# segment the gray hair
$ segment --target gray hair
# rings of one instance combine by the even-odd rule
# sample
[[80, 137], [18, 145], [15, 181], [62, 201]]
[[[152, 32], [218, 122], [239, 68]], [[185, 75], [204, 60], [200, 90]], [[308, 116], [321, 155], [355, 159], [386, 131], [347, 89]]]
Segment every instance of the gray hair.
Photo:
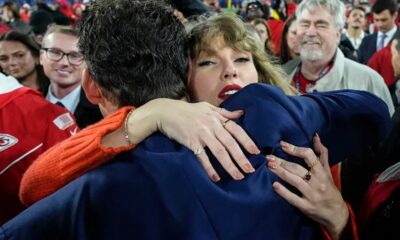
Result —
[[339, 29], [343, 29], [345, 24], [345, 6], [342, 1], [338, 0], [303, 0], [298, 6], [296, 10], [297, 23], [301, 21], [301, 14], [304, 10], [308, 10], [310, 12], [314, 11], [316, 8], [321, 7], [327, 10], [334, 19], [335, 20], [336, 28]]

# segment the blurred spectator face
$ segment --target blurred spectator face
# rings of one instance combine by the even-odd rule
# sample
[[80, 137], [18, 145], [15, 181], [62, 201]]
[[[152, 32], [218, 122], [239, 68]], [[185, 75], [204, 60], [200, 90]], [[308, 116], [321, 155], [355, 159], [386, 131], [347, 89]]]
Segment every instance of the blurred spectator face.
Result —
[[9, 7], [8, 6], [4, 6], [3, 8], [2, 6], [2, 11], [3, 11], [2, 15], [2, 19], [7, 22], [14, 18], [13, 13]]
[[29, 24], [31, 26], [35, 41], [40, 45], [41, 45], [43, 38], [43, 37], [49, 26], [53, 25], [54, 21], [51, 15], [51, 14], [46, 11], [42, 10], [37, 10], [32, 13], [30, 17]]
[[347, 19], [348, 26], [352, 28], [358, 29], [359, 28], [363, 28], [365, 24], [366, 19], [365, 17], [365, 13], [361, 10], [357, 9], [353, 9], [350, 13]]
[[297, 34], [300, 47], [300, 56], [303, 60], [314, 61], [329, 61], [333, 57], [339, 43], [341, 34], [339, 29], [337, 29], [334, 21], [334, 17], [330, 15], [328, 11], [321, 7], [319, 7], [311, 12], [306, 9], [298, 16], [297, 25]]
[[269, 39], [267, 30], [265, 25], [261, 24], [258, 24], [254, 26], [256, 28], [260, 35], [261, 37], [261, 39], [263, 43], [263, 46], [268, 39]]
[[291, 56], [293, 57], [298, 55], [299, 53], [299, 45], [297, 36], [296, 25], [296, 21], [293, 21], [290, 26], [287, 33], [286, 38], [287, 44], [291, 52]]
[[37, 62], [38, 64], [38, 59], [34, 57], [28, 48], [23, 44], [19, 42], [15, 41], [0, 41], [0, 66], [3, 72], [14, 77], [18, 79], [22, 79], [34, 73]]
[[218, 12], [219, 10], [220, 12], [220, 5], [219, 0], [204, 0], [203, 3], [211, 9]]
[[386, 9], [380, 13], [373, 13], [374, 23], [377, 29], [382, 32], [385, 33], [391, 30], [395, 25], [395, 21], [397, 17], [397, 11], [395, 14], [391, 15], [389, 10]]
[[30, 5], [26, 3], [22, 5], [19, 11], [21, 12], [19, 13], [29, 13], [29, 12], [31, 9]]
[[83, 14], [82, 13], [85, 9], [85, 5], [77, 3], [75, 3], [72, 8], [73, 10], [74, 15], [78, 17], [79, 17]]
[[247, 16], [249, 19], [262, 18], [264, 14], [262, 10], [258, 4], [254, 3], [249, 3], [247, 6]]
[[[78, 50], [77, 44], [78, 42], [78, 38], [74, 36], [56, 32], [48, 35], [44, 37], [42, 44], [42, 48], [47, 48], [47, 51], [41, 49], [40, 56], [40, 62], [43, 66], [45, 74], [48, 77], [52, 84], [56, 84], [64, 88], [71, 87], [79, 84], [81, 80], [81, 76], [84, 66], [83, 60], [78, 64], [71, 61], [72, 56], [76, 57], [81, 55]], [[53, 60], [58, 56], [64, 54], [71, 54], [67, 57], [66, 55], [62, 56], [60, 60]]]

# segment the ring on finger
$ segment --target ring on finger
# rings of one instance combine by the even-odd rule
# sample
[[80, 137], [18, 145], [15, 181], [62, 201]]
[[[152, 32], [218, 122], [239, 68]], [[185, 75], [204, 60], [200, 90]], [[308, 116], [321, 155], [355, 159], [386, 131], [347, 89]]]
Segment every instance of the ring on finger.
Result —
[[205, 150], [205, 149], [201, 147], [202, 148], [195, 148], [192, 150], [195, 156], [196, 154], [196, 156], [201, 154], [206, 151]]
[[227, 123], [232, 120], [228, 119], [227, 119], [221, 122], [221, 123], [224, 128], [225, 128]]
[[293, 145], [292, 146], [292, 152], [295, 152], [297, 147]]
[[309, 166], [310, 170], [320, 162], [319, 158], [317, 158], [319, 157], [315, 158], [313, 162], [311, 162], [311, 164]]
[[303, 177], [302, 179], [306, 182], [310, 181], [311, 177], [312, 177], [311, 172], [312, 171], [307, 171], [307, 172]]

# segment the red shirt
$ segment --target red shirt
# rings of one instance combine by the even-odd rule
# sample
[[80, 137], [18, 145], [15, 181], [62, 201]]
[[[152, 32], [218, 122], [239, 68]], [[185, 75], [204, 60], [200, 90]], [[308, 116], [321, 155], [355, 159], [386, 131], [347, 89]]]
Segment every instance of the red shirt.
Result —
[[311, 92], [310, 88], [314, 86], [317, 82], [317, 81], [328, 73], [332, 69], [333, 65], [334, 64], [330, 64], [324, 69], [323, 69], [320, 75], [319, 79], [315, 80], [309, 80], [305, 78], [299, 69], [300, 66], [297, 68], [292, 80], [292, 86], [294, 86], [301, 94], [311, 93]]
[[379, 51], [374, 54], [368, 62], [368, 66], [373, 69], [381, 75], [385, 82], [387, 86], [389, 86], [393, 85], [396, 81], [394, 74], [394, 70], [391, 61], [392, 57], [391, 50], [391, 44], [388, 44], [388, 45]]
[[0, 200], [0, 225], [16, 215], [25, 208], [20, 201], [18, 195], [20, 182], [23, 174], [30, 165], [39, 155], [58, 142], [76, 133], [78, 128], [72, 115], [68, 110], [47, 101], [43, 97], [38, 91], [23, 86], [12, 91], [0, 94], [0, 191], [1, 195]]

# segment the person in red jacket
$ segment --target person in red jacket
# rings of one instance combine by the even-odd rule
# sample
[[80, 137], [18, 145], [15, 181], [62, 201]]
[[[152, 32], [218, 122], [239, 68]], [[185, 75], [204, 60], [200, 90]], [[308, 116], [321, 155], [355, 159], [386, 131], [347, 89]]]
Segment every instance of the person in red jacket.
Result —
[[44, 99], [40, 92], [30, 88], [24, 87], [14, 78], [0, 74], [0, 197], [0, 225], [15, 216], [25, 208], [19, 199], [18, 195], [21, 178], [25, 171], [38, 156], [52, 146], [61, 141], [76, 133], [78, 128], [72, 115], [69, 111], [64, 108], [51, 103]]
[[[396, 107], [399, 106], [399, 98], [398, 96], [399, 88], [396, 83], [399, 78], [399, 74], [398, 70], [395, 65], [398, 62], [392, 60], [393, 58], [398, 58], [399, 53], [396, 47], [398, 43], [398, 40], [394, 40], [385, 47], [374, 54], [368, 62], [368, 66], [373, 69], [381, 75], [389, 89], [394, 103]], [[390, 64], [391, 59], [393, 63]], [[400, 36], [397, 36], [399, 40]]]
[[396, 81], [393, 66], [389, 63], [392, 57], [391, 48], [391, 44], [390, 44], [385, 47], [379, 51], [374, 54], [368, 62], [368, 66], [375, 70], [376, 71], [381, 75], [385, 82], [388, 87], [391, 87]]

